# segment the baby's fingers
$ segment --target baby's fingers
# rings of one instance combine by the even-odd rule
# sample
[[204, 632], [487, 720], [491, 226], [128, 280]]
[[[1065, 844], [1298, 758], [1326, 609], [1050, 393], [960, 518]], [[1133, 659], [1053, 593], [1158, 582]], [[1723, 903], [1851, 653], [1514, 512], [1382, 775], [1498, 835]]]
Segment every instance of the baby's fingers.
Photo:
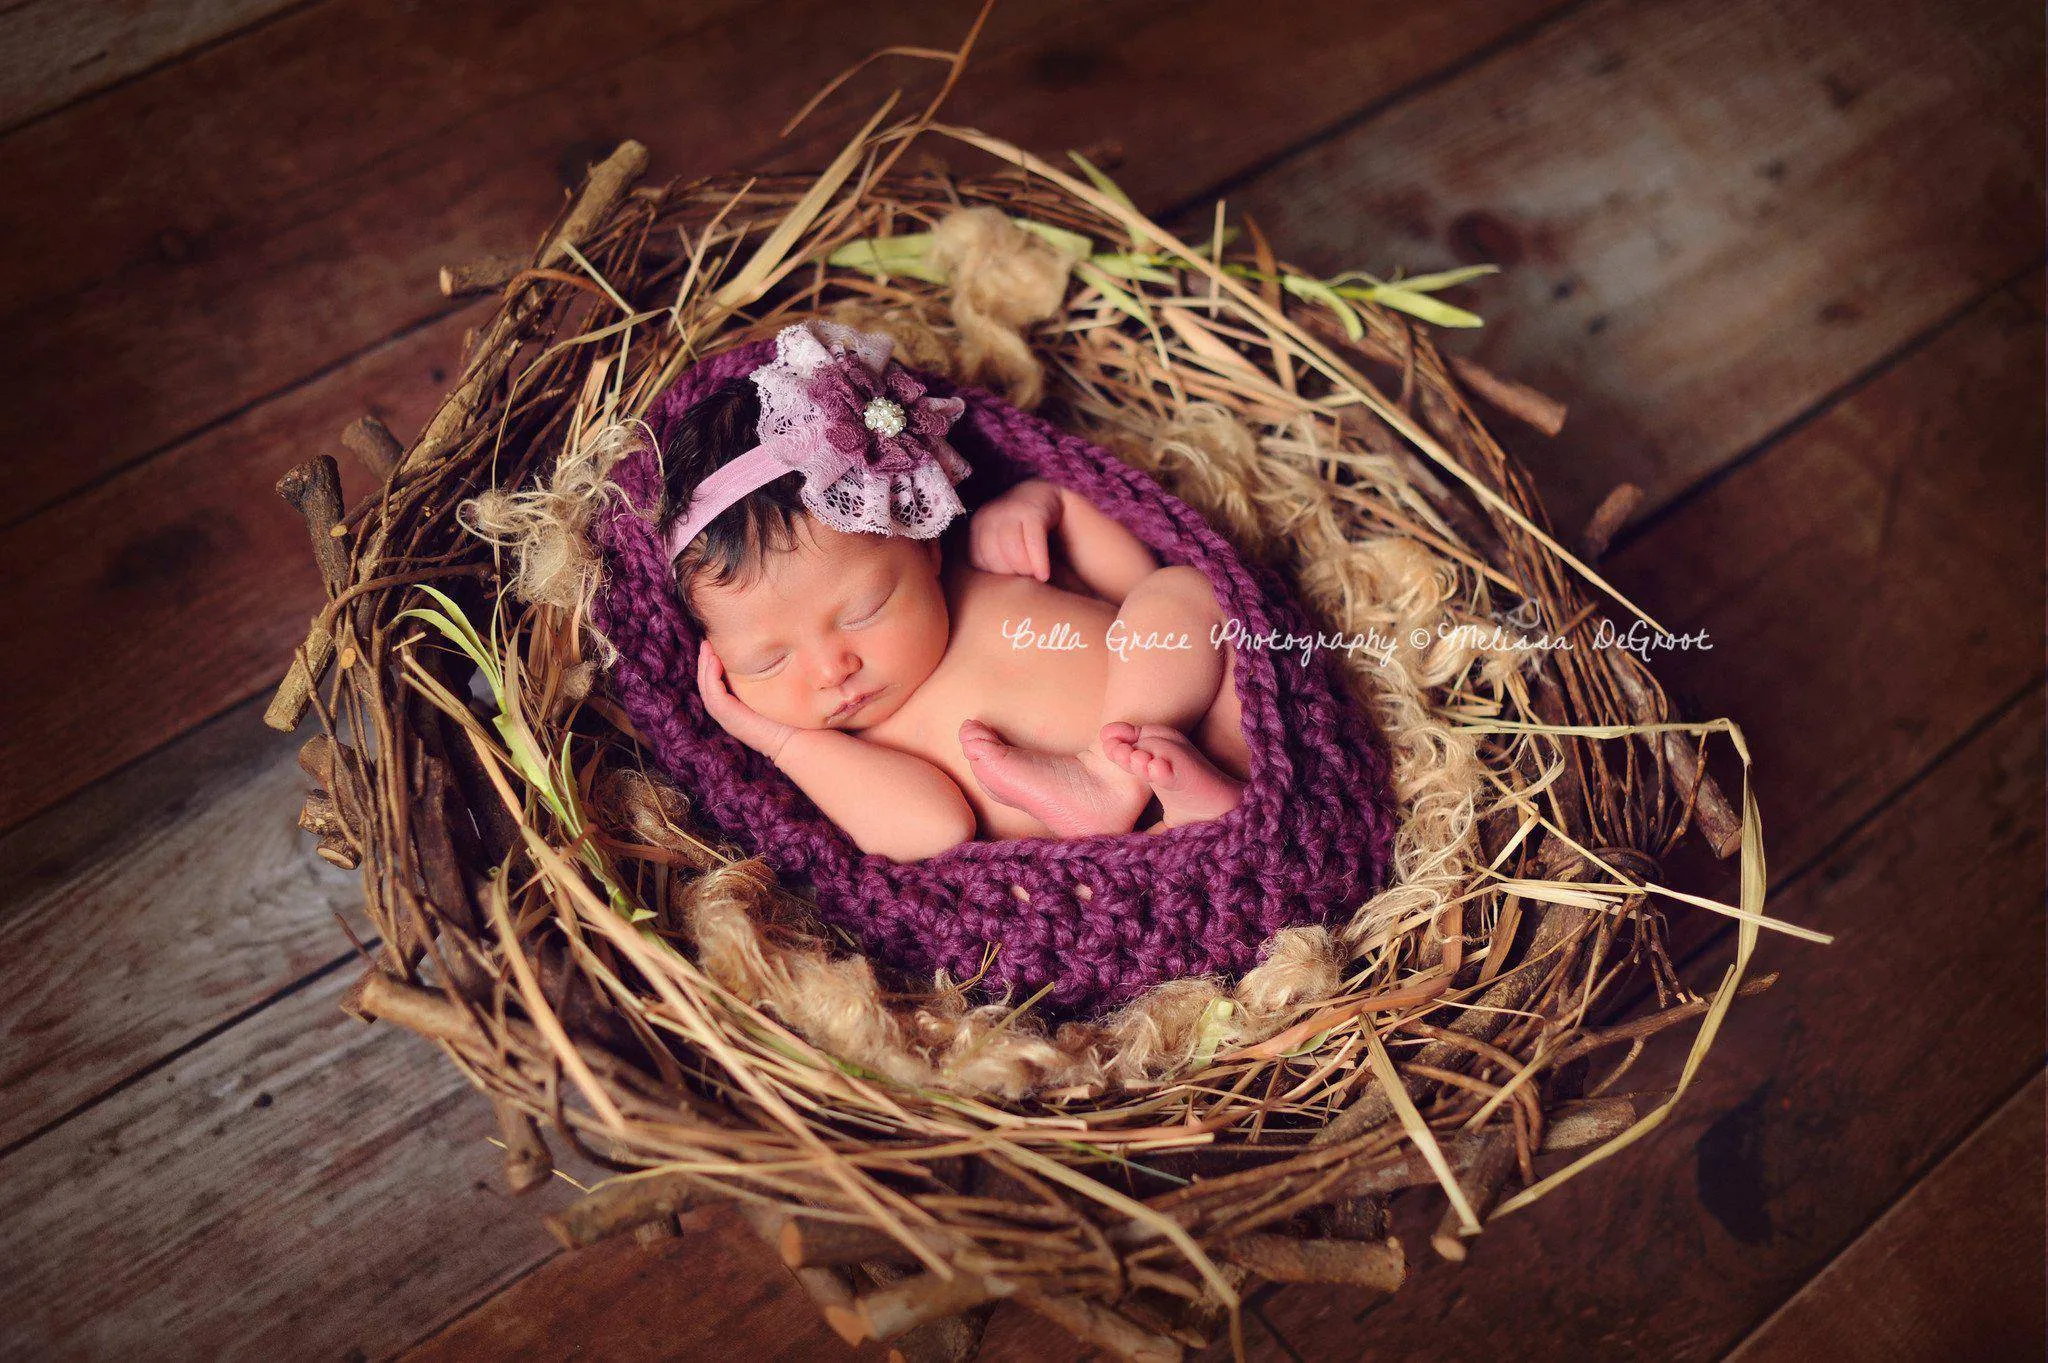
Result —
[[698, 655], [697, 678], [699, 692], [708, 709], [716, 714], [728, 699], [723, 665], [707, 640], [702, 640]]
[[1033, 571], [1031, 555], [1028, 543], [1029, 533], [1025, 523], [1021, 519], [1010, 522], [1006, 527], [1005, 546], [1006, 570], [1019, 576], [1031, 576]]
[[1002, 528], [989, 516], [978, 516], [967, 541], [967, 561], [985, 573], [998, 573], [1005, 570], [995, 551], [995, 534]]
[[1049, 555], [1049, 538], [1043, 526], [1033, 523], [1026, 529], [1025, 538], [1028, 554], [1028, 572], [1042, 582], [1049, 581], [1050, 572]]

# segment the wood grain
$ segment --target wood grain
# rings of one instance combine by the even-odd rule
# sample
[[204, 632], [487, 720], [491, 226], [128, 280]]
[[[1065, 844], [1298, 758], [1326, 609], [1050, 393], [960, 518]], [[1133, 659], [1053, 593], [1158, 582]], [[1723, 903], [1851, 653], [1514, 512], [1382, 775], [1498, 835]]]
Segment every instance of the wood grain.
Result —
[[1729, 1355], [1729, 1363], [1776, 1363], [1819, 1358], [1853, 1358], [1874, 1363], [1934, 1363], [1954, 1359], [2017, 1359], [2036, 1355], [2048, 1334], [2048, 1275], [2044, 1275], [2043, 1189], [2048, 1177], [2043, 1158], [2044, 1101], [2048, 1088], [2039, 1074]]
[[233, 1029], [6, 1158], [9, 1212], [0, 1222], [0, 1356], [188, 1359], [384, 1356], [429, 1330], [453, 1304], [475, 1299], [548, 1250], [536, 1212], [571, 1195], [558, 1180], [514, 1206], [502, 1191], [489, 1109], [450, 1065], [411, 1035], [358, 1023], [336, 1007], [352, 976], [337, 971], [264, 1011], [261, 1024]]
[[260, 20], [292, 4], [295, 0], [170, 0], [141, 5], [110, 0], [31, 0], [0, 10], [0, 131], [143, 71]]
[[[324, 597], [300, 520], [272, 490], [286, 466], [315, 452], [336, 450], [343, 425], [370, 410], [401, 431], [416, 430], [442, 397], [464, 313], [343, 367], [326, 378], [219, 428], [0, 534], [0, 579], [37, 585], [0, 600], [0, 636], [9, 640], [9, 666], [0, 672], [0, 766], [19, 777], [0, 785], [0, 828], [8, 827], [275, 682]], [[345, 464], [344, 484], [360, 475]]]
[[750, 1361], [879, 1359], [881, 1349], [856, 1351], [834, 1334], [770, 1247], [760, 1240], [729, 1206], [686, 1215], [681, 1235], [647, 1249], [623, 1235], [578, 1252], [560, 1254], [406, 1354], [407, 1363], [480, 1363], [484, 1360], [595, 1357], [611, 1363], [639, 1363], [736, 1355], [738, 1345]]
[[[433, 282], [440, 264], [524, 248], [553, 214], [562, 183], [628, 133], [654, 149], [653, 177], [747, 168], [768, 159], [816, 166], [885, 85], [879, 72], [787, 144], [775, 131], [827, 78], [883, 43], [954, 44], [973, 12], [947, 0], [778, 0], [758, 6], [524, 6], [507, 21], [496, 6], [407, 6], [337, 0], [28, 129], [0, 145], [0, 183], [28, 185], [63, 214], [25, 215], [0, 228], [1, 313], [16, 355], [0, 372], [0, 447], [16, 453], [0, 523], [15, 519], [244, 405], [264, 399], [444, 309]], [[1329, 2], [1278, 8], [1253, 25], [1227, 0], [1162, 8], [1142, 0], [1108, 0], [1085, 7], [1025, 0], [997, 6], [974, 72], [951, 114], [1055, 154], [1113, 135], [1132, 153], [1134, 191], [1156, 206], [1193, 194], [1480, 46], [1558, 0], [1465, 0], [1371, 17]], [[887, 79], [931, 80], [930, 63], [896, 64]], [[75, 378], [90, 372], [97, 400], [76, 401]]]
[[333, 915], [343, 912], [366, 938], [357, 879], [311, 857], [293, 816], [306, 783], [294, 760], [297, 739], [269, 732], [245, 706], [0, 840], [0, 956], [16, 964], [0, 1006], [0, 1150], [350, 951]]
[[2044, 349], [2038, 271], [2021, 288], [1996, 295], [1889, 370], [1684, 504], [1629, 546], [1611, 563], [1618, 585], [1679, 631], [1707, 630], [1711, 652], [1664, 653], [1653, 660], [1664, 683], [1702, 715], [1730, 715], [1742, 724], [1755, 752], [1768, 848], [1781, 871], [1798, 866], [1999, 704], [2040, 662], [2042, 522], [2023, 510], [2043, 503], [2044, 418], [2039, 396]]
[[[1758, 950], [1757, 969], [1785, 971], [1781, 986], [1733, 1010], [1714, 1056], [1682, 1108], [1651, 1137], [1530, 1209], [1490, 1224], [1464, 1269], [1424, 1262], [1401, 1292], [1377, 1307], [1324, 1290], [1288, 1289], [1264, 1308], [1302, 1358], [1354, 1357], [1358, 1339], [1370, 1339], [1375, 1360], [1507, 1357], [1526, 1360], [1634, 1357], [1680, 1360], [1717, 1358], [2038, 1067], [2043, 1047], [2038, 867], [2043, 853], [2042, 694], [2037, 688], [1847, 838], [1773, 901], [1774, 913], [1840, 935], [1830, 949], [1772, 940]], [[1629, 1082], [1653, 1087], [1678, 1061], [1676, 1039]], [[1692, 973], [1696, 981], [1715, 979], [1724, 961], [1719, 952]]]
[[1623, 472], [1657, 506], [1934, 322], [2037, 259], [2043, 243], [2041, 12], [2002, 0], [1884, 0], [1876, 4], [1597, 0], [1471, 70], [1301, 154], [1237, 196], [1284, 249], [1324, 268], [1425, 268], [1488, 260], [1509, 270], [1464, 295], [1489, 320], [1474, 353], [1491, 368], [1570, 399], [1571, 414], [1560, 440], [1524, 443], [1554, 516], [1578, 526]]

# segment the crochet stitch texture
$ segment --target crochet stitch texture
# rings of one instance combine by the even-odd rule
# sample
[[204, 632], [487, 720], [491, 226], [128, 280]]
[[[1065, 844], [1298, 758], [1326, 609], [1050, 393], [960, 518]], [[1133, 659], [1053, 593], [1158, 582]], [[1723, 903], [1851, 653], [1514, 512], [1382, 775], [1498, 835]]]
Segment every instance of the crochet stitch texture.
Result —
[[[769, 761], [726, 734], [705, 712], [694, 681], [698, 635], [681, 608], [658, 528], [663, 482], [657, 448], [639, 448], [613, 470], [627, 503], [599, 516], [595, 529], [605, 568], [594, 620], [619, 651], [609, 684], [663, 768], [691, 794], [699, 816], [790, 881], [809, 881], [822, 916], [855, 936], [875, 962], [923, 974], [942, 967], [957, 981], [977, 974], [990, 944], [1000, 948], [984, 980], [1021, 998], [1050, 983], [1046, 1012], [1064, 1016], [1093, 1016], [1168, 980], [1246, 972], [1281, 928], [1342, 920], [1386, 883], [1395, 821], [1385, 753], [1376, 729], [1347, 695], [1331, 657], [1240, 647], [1235, 671], [1251, 768], [1241, 803], [1223, 818], [1152, 834], [968, 842], [924, 861], [900, 864], [863, 852]], [[952, 434], [975, 471], [960, 489], [971, 507], [1026, 477], [1039, 476], [1078, 492], [1141, 538], [1167, 564], [1193, 564], [1211, 580], [1225, 616], [1242, 620], [1247, 636], [1315, 633], [1278, 575], [1243, 559], [1196, 511], [1103, 449], [984, 392], [918, 373], [935, 394], [960, 396], [967, 408]], [[684, 374], [647, 415], [658, 442], [696, 398], [772, 358], [772, 341], [715, 355]]]

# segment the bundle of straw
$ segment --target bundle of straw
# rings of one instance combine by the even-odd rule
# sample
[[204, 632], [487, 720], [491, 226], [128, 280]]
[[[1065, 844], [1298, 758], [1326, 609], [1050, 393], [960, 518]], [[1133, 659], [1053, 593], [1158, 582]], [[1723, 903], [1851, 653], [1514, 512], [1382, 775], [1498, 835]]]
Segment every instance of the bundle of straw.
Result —
[[[293, 469], [285, 490], [306, 515], [331, 592], [272, 709], [283, 728], [314, 705], [327, 729], [303, 754], [317, 789], [304, 814], [329, 860], [360, 867], [381, 945], [350, 1006], [429, 1036], [495, 1104], [516, 1190], [548, 1179], [547, 1130], [621, 1174], [552, 1224], [569, 1245], [656, 1223], [709, 1200], [737, 1200], [848, 1340], [893, 1339], [905, 1355], [967, 1357], [990, 1304], [1010, 1298], [1119, 1358], [1164, 1359], [1239, 1330], [1238, 1303], [1252, 1278], [1396, 1288], [1406, 1265], [1385, 1224], [1390, 1197], [1441, 1198], [1440, 1253], [1462, 1259], [1471, 1235], [1651, 1129], [1679, 1098], [1738, 992], [1764, 915], [1761, 842], [1740, 733], [1729, 722], [1674, 723], [1649, 672], [1629, 652], [1594, 645], [1601, 622], [1641, 614], [1551, 536], [1526, 480], [1487, 432], [1468, 397], [1553, 430], [1560, 413], [1546, 398], [1438, 354], [1426, 327], [1476, 321], [1439, 296], [1465, 276], [1317, 279], [1280, 262], [1254, 228], [1183, 239], [1146, 218], [1091, 164], [1055, 167], [995, 138], [935, 122], [937, 104], [906, 121], [884, 106], [821, 174], [634, 187], [646, 154], [630, 142], [597, 167], [526, 266], [448, 270], [443, 287], [500, 290], [453, 393], [410, 449], [370, 423], [351, 430], [382, 486], [344, 513], [330, 460]], [[823, 311], [893, 332], [912, 362], [1003, 386], [1141, 464], [1294, 586], [1332, 632], [1393, 642], [1348, 656], [1351, 687], [1389, 736], [1405, 823], [1393, 885], [1340, 931], [1282, 942], [1257, 980], [1170, 985], [1119, 1017], [1045, 1033], [1024, 1004], [971, 1005], [967, 982], [894, 983], [817, 932], [796, 888], [716, 845], [693, 823], [688, 794], [649, 777], [629, 724], [603, 694], [603, 643], [586, 629], [597, 566], [581, 536], [634, 419], [691, 362]], [[1726, 913], [1739, 922], [1735, 964], [1706, 997], [1681, 988], [1662, 944], [1666, 913]], [[1655, 868], [1690, 827], [1742, 862], [1737, 903], [1662, 887]], [[1649, 1033], [1690, 1019], [1699, 1026], [1677, 1093], [1611, 1094]], [[974, 178], [897, 169], [913, 137], [962, 144], [1002, 165]], [[1701, 752], [1714, 733], [1733, 741], [1745, 778], [1734, 809], [1705, 773]], [[1599, 1019], [1637, 991], [1654, 996], [1648, 1016], [1603, 1028]]]

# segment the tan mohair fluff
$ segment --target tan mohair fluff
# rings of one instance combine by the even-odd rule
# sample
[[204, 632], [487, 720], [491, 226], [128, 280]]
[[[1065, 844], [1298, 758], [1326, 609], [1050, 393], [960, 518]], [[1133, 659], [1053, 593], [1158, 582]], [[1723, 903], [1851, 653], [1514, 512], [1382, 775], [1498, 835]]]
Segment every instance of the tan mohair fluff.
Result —
[[584, 440], [569, 442], [547, 487], [519, 493], [490, 489], [459, 505], [457, 515], [465, 528], [494, 545], [513, 550], [517, 567], [509, 580], [522, 600], [552, 605], [568, 613], [597, 643], [600, 654], [609, 662], [611, 646], [589, 624], [589, 610], [601, 580], [601, 560], [587, 533], [592, 519], [607, 499], [620, 495], [608, 478], [613, 465], [651, 435], [642, 422], [611, 424]]
[[1071, 260], [1046, 241], [1021, 228], [995, 208], [977, 208], [955, 212], [935, 224], [930, 259], [946, 275], [951, 289], [953, 319], [958, 329], [958, 377], [1002, 392], [1014, 404], [1028, 410], [1036, 407], [1045, 394], [1043, 372], [1024, 337], [1029, 328], [1055, 315], [1065, 296]]

